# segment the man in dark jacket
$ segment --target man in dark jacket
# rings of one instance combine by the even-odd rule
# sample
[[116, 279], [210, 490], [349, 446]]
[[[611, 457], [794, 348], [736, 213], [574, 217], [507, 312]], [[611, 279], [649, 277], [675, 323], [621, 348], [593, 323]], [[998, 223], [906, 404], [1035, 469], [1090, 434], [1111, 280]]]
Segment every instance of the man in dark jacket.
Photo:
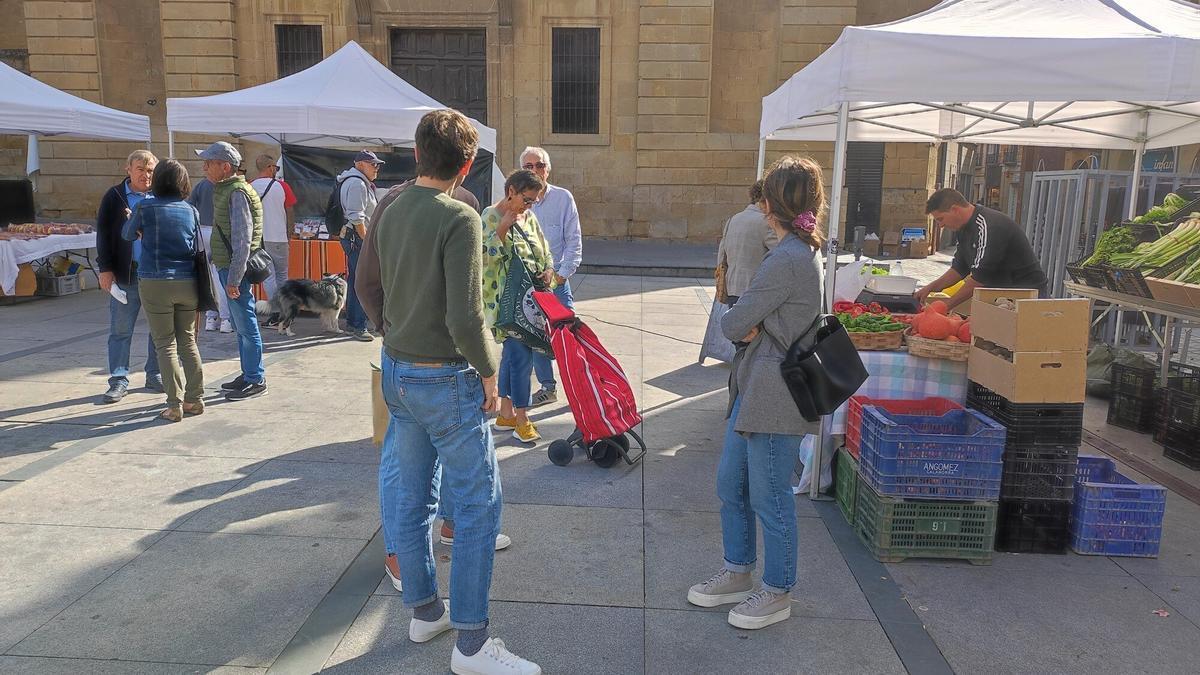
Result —
[[[107, 293], [115, 286], [124, 292], [127, 301], [123, 304], [114, 297], [109, 299], [110, 313], [110, 333], [108, 343], [108, 357], [109, 387], [101, 399], [105, 403], [116, 403], [126, 395], [129, 385], [129, 370], [131, 346], [134, 326], [141, 308], [136, 269], [141, 246], [140, 240], [132, 242], [124, 240], [121, 236], [122, 228], [140, 201], [149, 196], [150, 186], [157, 158], [147, 150], [138, 150], [129, 155], [125, 169], [128, 177], [107, 191], [102, 199], [97, 215], [97, 259], [100, 285]], [[148, 336], [147, 359], [145, 367], [147, 388], [160, 393], [164, 390], [152, 339]]]

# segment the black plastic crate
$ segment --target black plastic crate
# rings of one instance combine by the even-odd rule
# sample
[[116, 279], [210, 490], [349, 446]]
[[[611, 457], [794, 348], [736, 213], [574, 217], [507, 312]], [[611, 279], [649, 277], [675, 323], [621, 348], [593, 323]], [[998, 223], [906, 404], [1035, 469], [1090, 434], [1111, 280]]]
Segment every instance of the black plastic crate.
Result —
[[1001, 492], [1001, 499], [1029, 499], [1072, 500], [1078, 461], [1078, 446], [1034, 446], [1026, 448], [1006, 448], [1004, 456]]
[[1164, 446], [1164, 456], [1193, 470], [1200, 470], [1200, 448], [1193, 446], [1187, 449], [1175, 448], [1168, 446]]
[[1110, 382], [1114, 393], [1119, 392], [1148, 398], [1153, 394], [1159, 369], [1155, 366], [1132, 366], [1114, 362], [1111, 366]]
[[996, 543], [996, 551], [1019, 553], [1042, 553], [1065, 554], [1070, 542], [1070, 519], [1073, 501], [1069, 500], [1042, 500], [1000, 499]]
[[1144, 396], [1139, 394], [1133, 394], [1114, 390], [1109, 405], [1107, 417], [1107, 424], [1145, 433], [1155, 429], [1159, 410], [1155, 395]]
[[1168, 388], [1165, 393], [1165, 420], [1167, 424], [1182, 429], [1190, 429], [1200, 432], [1200, 394], [1190, 393], [1181, 389], [1174, 389]]
[[975, 382], [969, 382], [966, 405], [988, 416], [1006, 428], [1006, 447], [1049, 446], [1078, 446], [1082, 440], [1084, 403], [1041, 403], [1023, 404], [1010, 402], [1006, 398]]

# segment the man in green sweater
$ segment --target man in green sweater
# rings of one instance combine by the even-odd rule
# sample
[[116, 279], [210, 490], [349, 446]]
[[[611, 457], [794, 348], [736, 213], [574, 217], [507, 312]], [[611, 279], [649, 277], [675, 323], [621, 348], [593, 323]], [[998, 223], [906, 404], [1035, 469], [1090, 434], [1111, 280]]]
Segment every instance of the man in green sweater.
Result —
[[[379, 483], [385, 538], [395, 546], [404, 590], [404, 605], [414, 609], [408, 635], [413, 642], [426, 642], [452, 627], [459, 631], [450, 666], [453, 673], [538, 675], [541, 668], [509, 652], [502, 641], [488, 636], [488, 600], [501, 507], [501, 488], [487, 413], [498, 411], [496, 360], [482, 305], [482, 226], [478, 213], [450, 196], [458, 180], [468, 172], [477, 148], [478, 134], [464, 115], [447, 109], [426, 113], [414, 133], [418, 180], [394, 201], [377, 221], [374, 243], [380, 261], [378, 283], [382, 290], [383, 394], [392, 416], [382, 450]], [[451, 568], [448, 609], [439, 598], [431, 533], [440, 490], [452, 496], [455, 507], [454, 563]]]

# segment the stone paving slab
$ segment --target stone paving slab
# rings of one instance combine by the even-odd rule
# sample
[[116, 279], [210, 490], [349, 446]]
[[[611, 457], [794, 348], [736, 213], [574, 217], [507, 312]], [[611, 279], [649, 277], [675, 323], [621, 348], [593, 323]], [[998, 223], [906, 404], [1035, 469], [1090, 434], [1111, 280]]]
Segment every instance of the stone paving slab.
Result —
[[164, 528], [212, 502], [262, 465], [242, 459], [165, 456], [91, 452], [0, 493], [0, 515], [6, 522], [132, 528]]
[[688, 675], [696, 673], [811, 673], [815, 675], [830, 673], [861, 673], [884, 674], [906, 672], [877, 622], [796, 617], [763, 631], [745, 631], [729, 627], [724, 613], [663, 610], [646, 610], [646, 640], [648, 645], [645, 672], [660, 675]]
[[[957, 672], [1027, 673], [1032, 672], [1077, 673], [1116, 672], [1193, 673], [1200, 629], [1136, 579], [1099, 575], [1013, 572], [977, 567], [951, 568], [891, 565], [890, 569], [920, 618], [925, 622], [943, 653]], [[1152, 612], [1165, 607], [1172, 615], [1162, 618]]]
[[311, 611], [366, 542], [362, 541], [221, 534], [171, 533], [8, 652], [15, 655], [53, 656], [218, 665], [269, 666]]
[[586, 459], [582, 451], [577, 450], [573, 462], [565, 467], [556, 466], [549, 461], [544, 444], [531, 448], [502, 447], [497, 449], [505, 504], [527, 504], [622, 508], [642, 508], [642, 464], [629, 466], [622, 462], [611, 468], [602, 468]]
[[267, 534], [368, 540], [379, 526], [379, 500], [375, 486], [378, 474], [377, 465], [272, 460], [172, 529], [183, 531]]
[[143, 530], [0, 523], [0, 541], [7, 542], [0, 557], [0, 654], [25, 638], [157, 541], [161, 533]]
[[75, 675], [86, 672], [90, 675], [258, 675], [266, 672], [266, 668], [252, 668], [232, 666], [213, 667], [206, 665], [195, 665], [86, 659], [0, 656], [0, 674], [7, 673], [26, 675]]
[[[546, 673], [601, 674], [642, 672], [644, 636], [643, 609], [492, 601], [489, 613], [492, 634], [504, 640], [511, 650], [538, 663]], [[425, 644], [414, 644], [407, 639], [408, 621], [412, 611], [402, 608], [399, 598], [375, 597], [370, 600], [321, 672], [331, 675], [350, 675], [388, 672], [405, 673], [447, 673], [454, 644], [453, 630]]]

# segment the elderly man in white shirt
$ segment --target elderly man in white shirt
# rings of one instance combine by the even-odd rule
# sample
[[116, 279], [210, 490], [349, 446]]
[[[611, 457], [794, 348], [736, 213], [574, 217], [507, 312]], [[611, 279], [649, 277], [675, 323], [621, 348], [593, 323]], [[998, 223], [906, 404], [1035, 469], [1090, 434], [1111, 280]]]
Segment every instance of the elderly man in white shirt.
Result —
[[[551, 160], [549, 154], [541, 147], [527, 147], [521, 154], [519, 166], [535, 173], [548, 185], [539, 200], [531, 208], [538, 220], [551, 249], [557, 286], [554, 292], [562, 304], [573, 309], [573, 299], [569, 279], [576, 272], [582, 261], [582, 235], [577, 207], [573, 196], [569, 190], [550, 183]], [[535, 353], [534, 358], [535, 371], [541, 387], [532, 397], [532, 408], [540, 407], [557, 401], [557, 386], [551, 360]]]

